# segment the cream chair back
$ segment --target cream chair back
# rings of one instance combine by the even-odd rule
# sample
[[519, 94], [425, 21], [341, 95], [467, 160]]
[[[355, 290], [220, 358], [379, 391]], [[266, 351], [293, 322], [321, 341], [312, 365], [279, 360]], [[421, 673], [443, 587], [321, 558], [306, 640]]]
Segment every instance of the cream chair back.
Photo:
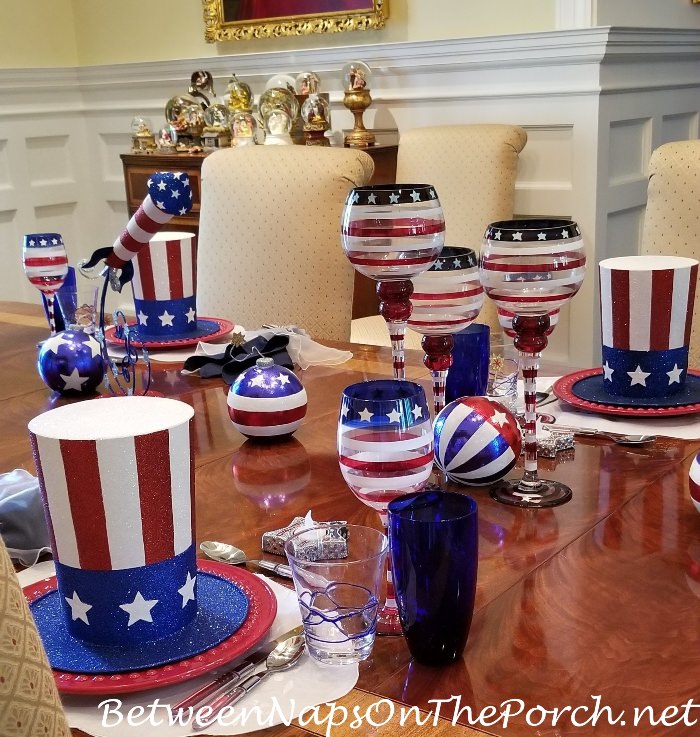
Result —
[[0, 538], [0, 736], [5, 737], [70, 737], [70, 733], [50, 668], [36, 627], [4, 544]]
[[[641, 250], [642, 254], [654, 254], [690, 257], [700, 260], [700, 140], [669, 142], [656, 149], [652, 154], [649, 165], [648, 195], [643, 230]], [[690, 341], [689, 366], [700, 369], [700, 301], [696, 284], [696, 295], [694, 306], [693, 328]]]
[[346, 195], [351, 188], [368, 183], [373, 171], [373, 162], [365, 152], [351, 149], [291, 146], [259, 146], [219, 150], [203, 161], [197, 268], [198, 291], [197, 306], [200, 315], [227, 318], [249, 329], [257, 329], [264, 323], [300, 325], [315, 339], [349, 340], [354, 272], [340, 245], [340, 219]]

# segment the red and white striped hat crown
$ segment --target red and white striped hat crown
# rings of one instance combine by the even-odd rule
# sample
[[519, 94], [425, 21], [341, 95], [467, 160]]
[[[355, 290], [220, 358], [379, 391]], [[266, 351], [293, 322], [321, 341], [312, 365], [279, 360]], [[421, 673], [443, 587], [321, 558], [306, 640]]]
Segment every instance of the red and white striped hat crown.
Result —
[[193, 471], [190, 423], [195, 411], [185, 403], [164, 398], [137, 396], [100, 398], [59, 407], [34, 418], [28, 425], [53, 549], [60, 596], [68, 628], [75, 637], [95, 644], [128, 646], [169, 636], [193, 620], [197, 612], [195, 585], [197, 572], [194, 546]]

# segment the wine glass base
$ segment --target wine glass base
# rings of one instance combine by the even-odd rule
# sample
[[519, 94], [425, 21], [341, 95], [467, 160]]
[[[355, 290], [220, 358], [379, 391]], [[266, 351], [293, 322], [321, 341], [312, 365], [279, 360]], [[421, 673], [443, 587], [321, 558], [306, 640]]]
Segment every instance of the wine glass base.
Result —
[[378, 611], [377, 624], [377, 634], [384, 636], [402, 636], [403, 634], [397, 609], [393, 608], [384, 607]]
[[532, 490], [528, 491], [521, 489], [519, 480], [503, 481], [493, 485], [489, 491], [491, 497], [501, 503], [530, 509], [554, 507], [568, 502], [572, 496], [571, 488], [560, 482], [542, 479], [541, 484], [536, 493]]

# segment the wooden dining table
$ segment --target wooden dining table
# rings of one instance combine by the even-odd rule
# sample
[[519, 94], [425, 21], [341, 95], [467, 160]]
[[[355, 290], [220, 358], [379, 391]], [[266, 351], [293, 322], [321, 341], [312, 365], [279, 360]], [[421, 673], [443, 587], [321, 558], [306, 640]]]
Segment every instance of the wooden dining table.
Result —
[[[339, 705], [368, 719], [359, 730], [349, 719], [329, 730], [324, 721], [265, 729], [270, 737], [300, 737], [305, 734], [510, 735], [700, 735], [700, 517], [689, 499], [688, 476], [691, 460], [700, 449], [700, 440], [682, 440], [659, 436], [655, 442], [636, 447], [617, 445], [607, 439], [579, 438], [574, 449], [540, 461], [541, 472], [572, 487], [573, 499], [557, 508], [533, 510], [505, 506], [491, 499], [486, 488], [447, 484], [450, 490], [470, 495], [479, 503], [479, 569], [475, 612], [464, 656], [452, 665], [436, 669], [413, 662], [403, 637], [378, 637], [370, 658], [361, 664], [357, 686], [325, 711], [339, 721]], [[228, 418], [224, 381], [181, 375], [180, 365], [153, 362], [153, 389], [195, 407], [196, 541], [217, 540], [235, 544], [251, 556], [260, 555], [261, 532], [282, 527], [311, 510], [316, 521], [339, 520], [379, 527], [378, 515], [355, 498], [342, 480], [335, 447], [340, 394], [349, 383], [391, 375], [389, 349], [346, 344], [354, 358], [336, 367], [315, 366], [297, 373], [308, 392], [308, 413], [293, 438], [263, 444], [240, 436]], [[69, 401], [46, 389], [35, 369], [37, 341], [47, 336], [47, 323], [34, 305], [0, 302], [0, 339], [3, 351], [0, 392], [2, 470], [22, 468], [35, 473], [26, 426], [31, 417]], [[408, 352], [407, 376], [430, 386], [418, 352]]]

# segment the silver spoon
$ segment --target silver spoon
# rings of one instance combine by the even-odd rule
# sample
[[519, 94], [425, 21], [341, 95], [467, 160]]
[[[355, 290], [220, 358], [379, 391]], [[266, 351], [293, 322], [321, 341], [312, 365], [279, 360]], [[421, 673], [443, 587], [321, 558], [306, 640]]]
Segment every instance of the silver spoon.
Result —
[[606, 437], [618, 444], [627, 445], [636, 445], [651, 442], [656, 440], [656, 436], [648, 434], [625, 434], [593, 429], [580, 428], [562, 425], [543, 425], [542, 427], [547, 430], [554, 433], [560, 432], [571, 433], [583, 436], [595, 436]]
[[247, 558], [245, 552], [238, 548], [232, 545], [215, 541], [205, 541], [200, 544], [200, 550], [209, 558], [216, 561], [233, 565], [237, 565], [247, 563], [251, 563], [263, 569], [284, 577], [292, 578], [291, 567], [287, 565], [268, 560], [254, 559]]
[[211, 725], [215, 721], [217, 716], [225, 707], [229, 707], [236, 703], [244, 697], [262, 681], [271, 674], [291, 668], [299, 659], [304, 651], [305, 643], [304, 634], [290, 637], [279, 644], [267, 657], [264, 667], [260, 672], [250, 676], [243, 682], [228, 689], [219, 695], [212, 703], [207, 705], [211, 712], [206, 722], [195, 721], [192, 725], [193, 731], [200, 731]]

